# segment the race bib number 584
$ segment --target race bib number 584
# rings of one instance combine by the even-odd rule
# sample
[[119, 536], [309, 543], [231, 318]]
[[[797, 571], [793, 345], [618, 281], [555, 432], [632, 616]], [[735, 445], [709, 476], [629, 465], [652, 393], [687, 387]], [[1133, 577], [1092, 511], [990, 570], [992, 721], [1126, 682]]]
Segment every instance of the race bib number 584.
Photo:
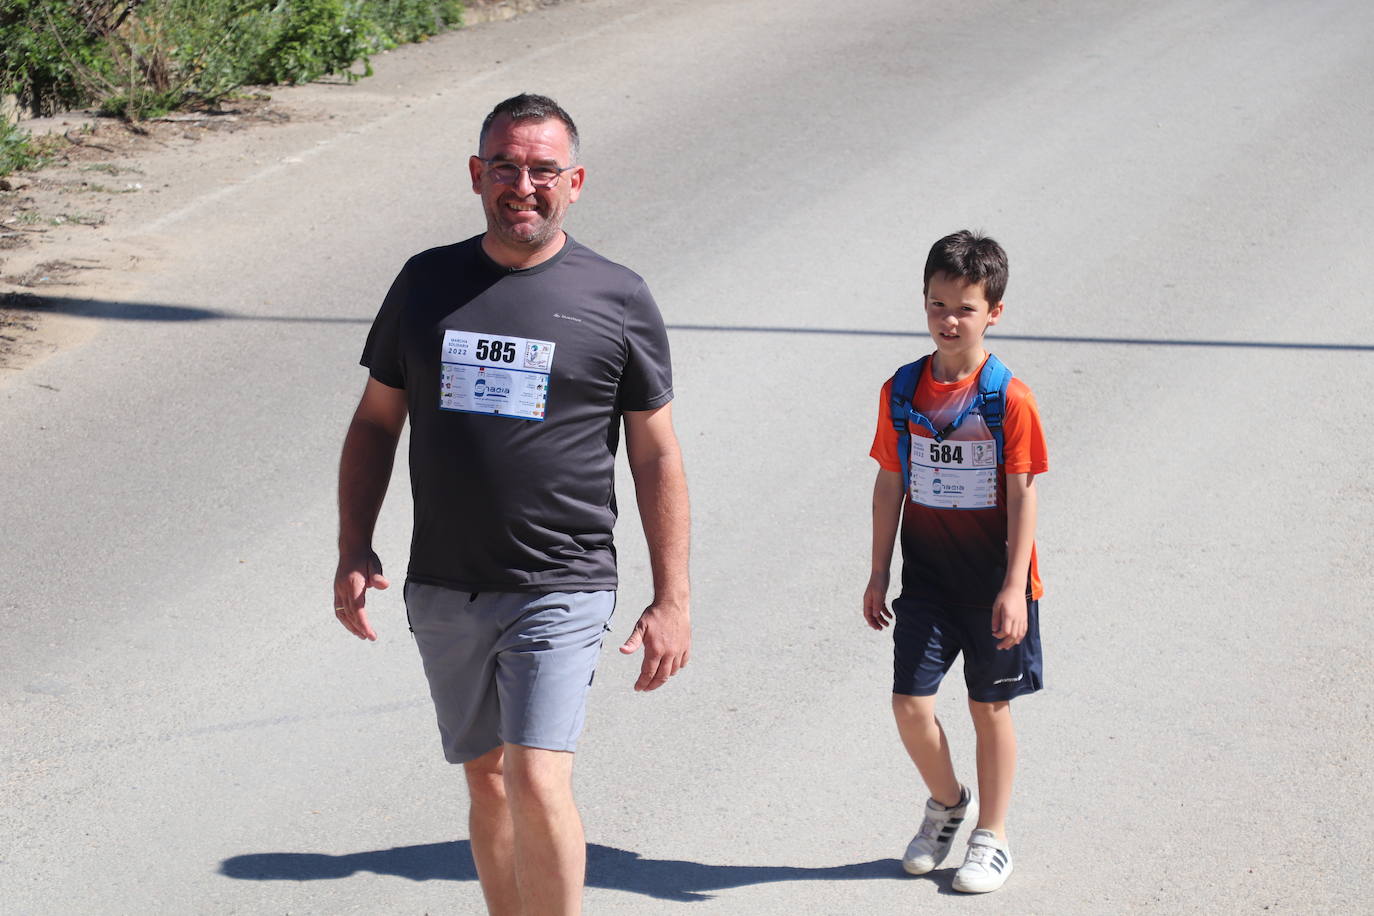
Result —
[[951, 441], [937, 442], [933, 439], [914, 436], [911, 441], [911, 499], [920, 505], [937, 508], [968, 509], [991, 508], [996, 506], [997, 486], [996, 446], [994, 440]]

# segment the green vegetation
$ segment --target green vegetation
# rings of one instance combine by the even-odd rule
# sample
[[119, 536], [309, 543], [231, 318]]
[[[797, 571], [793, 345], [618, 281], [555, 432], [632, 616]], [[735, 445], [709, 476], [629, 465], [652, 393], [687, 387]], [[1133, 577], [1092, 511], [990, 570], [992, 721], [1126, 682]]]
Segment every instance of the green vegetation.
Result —
[[31, 167], [37, 163], [36, 156], [29, 143], [26, 135], [15, 126], [0, 121], [0, 177], [16, 170]]
[[[0, 95], [15, 95], [21, 105], [41, 116], [84, 105], [133, 121], [191, 107], [213, 107], [245, 85], [307, 82], [328, 75], [342, 75], [350, 81], [371, 73], [370, 55], [404, 43], [418, 41], [462, 23], [462, 0], [0, 0]], [[0, 123], [0, 174], [28, 166], [22, 133]]]
[[56, 135], [37, 138], [29, 137], [24, 131], [0, 119], [0, 176], [6, 175], [13, 171], [40, 167], [71, 141], [65, 137]]

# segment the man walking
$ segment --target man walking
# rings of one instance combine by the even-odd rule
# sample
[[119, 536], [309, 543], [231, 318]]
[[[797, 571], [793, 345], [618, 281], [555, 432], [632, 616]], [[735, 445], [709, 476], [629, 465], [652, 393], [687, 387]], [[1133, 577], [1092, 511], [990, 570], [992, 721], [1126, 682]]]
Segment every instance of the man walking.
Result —
[[690, 646], [687, 489], [671, 415], [672, 387], [668, 343], [660, 314], [641, 277], [580, 245], [562, 230], [562, 220], [584, 185], [576, 127], [566, 112], [546, 96], [520, 95], [500, 103], [484, 121], [469, 173], [486, 215], [487, 230], [475, 238], [415, 255], [397, 276], [372, 326], [361, 361], [371, 373], [345, 439], [340, 465], [340, 558], [334, 586], [336, 617], [363, 640], [377, 638], [365, 610], [366, 589], [389, 587], [371, 543], [400, 434], [409, 417], [414, 529], [405, 592], [406, 612], [429, 680], [446, 760], [463, 764], [470, 792], [470, 843], [487, 906], [493, 915], [579, 913], [586, 848], [571, 789], [573, 754], [584, 720], [585, 700], [618, 586], [611, 530], [616, 516], [613, 475], [623, 416], [627, 455], [651, 559], [655, 593], [620, 652], [645, 651], [635, 690], [654, 690], [687, 663]]

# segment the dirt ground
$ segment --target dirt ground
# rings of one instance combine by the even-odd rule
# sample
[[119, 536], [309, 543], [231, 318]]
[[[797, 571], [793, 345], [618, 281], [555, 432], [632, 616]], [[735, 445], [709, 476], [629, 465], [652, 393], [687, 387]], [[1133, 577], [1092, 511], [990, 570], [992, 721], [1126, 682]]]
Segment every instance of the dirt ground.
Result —
[[[137, 284], [138, 273], [156, 268], [158, 248], [139, 236], [140, 228], [188, 203], [215, 183], [229, 181], [246, 165], [270, 155], [275, 132], [289, 133], [332, 118], [330, 94], [305, 87], [250, 88], [213, 111], [182, 112], [132, 125], [81, 110], [19, 124], [48, 145], [51, 159], [41, 168], [0, 177], [0, 381], [93, 332], [88, 322], [69, 314], [58, 314], [45, 307], [49, 297], [78, 300], [95, 295], [110, 297]], [[465, 22], [469, 27], [507, 19], [561, 2], [557, 0], [468, 0]], [[345, 83], [340, 79], [323, 81], [316, 88]]]

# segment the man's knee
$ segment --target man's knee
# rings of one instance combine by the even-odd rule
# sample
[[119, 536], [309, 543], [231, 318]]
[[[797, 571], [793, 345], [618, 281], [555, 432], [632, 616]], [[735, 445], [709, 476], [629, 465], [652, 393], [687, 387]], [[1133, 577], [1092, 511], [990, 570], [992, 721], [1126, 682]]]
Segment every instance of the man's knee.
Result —
[[571, 798], [571, 777], [574, 754], [570, 752], [548, 750], [508, 744], [505, 748], [504, 785], [507, 793], [516, 804], [531, 804], [544, 806], [562, 804]]
[[485, 802], [504, 802], [506, 795], [504, 776], [505, 763], [504, 756], [504, 748], [499, 747], [475, 759], [463, 764], [471, 799], [478, 804]]

